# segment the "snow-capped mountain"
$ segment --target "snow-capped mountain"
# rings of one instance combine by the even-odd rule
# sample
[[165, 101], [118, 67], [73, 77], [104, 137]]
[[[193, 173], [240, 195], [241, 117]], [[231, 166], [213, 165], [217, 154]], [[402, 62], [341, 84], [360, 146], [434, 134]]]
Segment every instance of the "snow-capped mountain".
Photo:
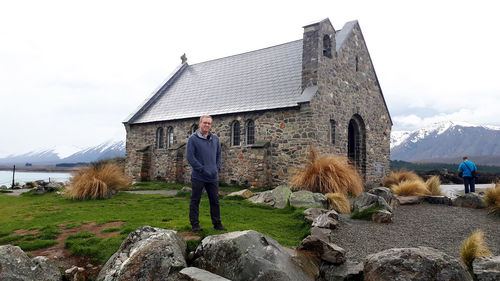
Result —
[[30, 163], [34, 165], [49, 165], [61, 163], [93, 162], [99, 160], [117, 157], [125, 157], [125, 142], [122, 140], [110, 140], [92, 147], [84, 148], [84, 149], [72, 146], [63, 146], [41, 149], [18, 155], [10, 155], [4, 158], [0, 158], [0, 165], [23, 165], [26, 163]]
[[476, 161], [482, 161], [487, 158], [489, 163], [482, 164], [500, 165], [500, 127], [488, 126], [480, 126], [469, 124], [448, 121], [434, 124], [430, 126], [413, 131], [396, 131], [391, 134], [391, 160], [431, 162], [455, 163], [460, 160], [462, 156], [476, 157]]

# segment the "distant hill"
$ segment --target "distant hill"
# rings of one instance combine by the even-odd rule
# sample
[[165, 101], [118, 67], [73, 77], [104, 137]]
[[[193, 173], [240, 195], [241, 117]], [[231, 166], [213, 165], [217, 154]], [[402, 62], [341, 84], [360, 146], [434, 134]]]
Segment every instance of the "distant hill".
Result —
[[10, 155], [4, 158], [0, 158], [0, 165], [24, 165], [27, 163], [34, 165], [52, 165], [62, 163], [75, 163], [82, 162], [87, 163], [112, 158], [125, 156], [125, 142], [122, 140], [110, 140], [100, 144], [83, 149], [73, 148], [58, 148], [56, 147], [38, 150], [18, 155]]
[[448, 122], [443, 122], [424, 128], [413, 131], [396, 131], [391, 136], [391, 160], [399, 160], [411, 162], [452, 163], [460, 163], [463, 156], [467, 156], [477, 164], [500, 166], [500, 128], [491, 126], [477, 126], [468, 124]]

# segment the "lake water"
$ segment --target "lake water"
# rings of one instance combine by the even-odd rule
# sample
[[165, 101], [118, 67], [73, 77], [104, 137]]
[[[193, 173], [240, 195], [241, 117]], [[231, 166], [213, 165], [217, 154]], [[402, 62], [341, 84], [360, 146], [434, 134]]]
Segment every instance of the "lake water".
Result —
[[[464, 185], [462, 184], [455, 184], [451, 185], [442, 185], [440, 186], [442, 191], [444, 194], [445, 195], [449, 197], [454, 197], [460, 192], [464, 192]], [[476, 184], [475, 186], [476, 192], [477, 194], [477, 190], [480, 189], [486, 189], [490, 187], [494, 186], [494, 184]]]
[[[64, 182], [68, 181], [72, 175], [71, 173], [55, 172], [20, 172], [16, 171], [14, 181], [19, 182], [22, 186], [26, 182], [34, 181], [39, 180], [51, 181]], [[11, 171], [0, 171], [0, 186], [5, 185], [10, 188], [12, 184], [12, 180], [13, 172]]]

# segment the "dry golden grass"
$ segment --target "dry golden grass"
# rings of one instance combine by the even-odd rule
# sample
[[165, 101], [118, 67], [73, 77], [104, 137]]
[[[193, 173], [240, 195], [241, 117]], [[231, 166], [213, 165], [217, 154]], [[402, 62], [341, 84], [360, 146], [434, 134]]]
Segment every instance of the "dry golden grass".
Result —
[[311, 148], [310, 151], [310, 158], [305, 168], [298, 171], [291, 181], [292, 188], [297, 189], [305, 189], [313, 192], [328, 193], [350, 193], [354, 195], [360, 195], [364, 190], [363, 183], [361, 178], [355, 167], [349, 164], [348, 158], [343, 156], [331, 155], [320, 157], [317, 156], [315, 150]]
[[486, 189], [484, 197], [484, 199], [491, 213], [499, 214], [500, 216], [500, 182], [499, 182], [493, 187], [489, 187], [491, 188]]
[[394, 194], [402, 196], [424, 196], [431, 195], [431, 193], [427, 188], [426, 184], [420, 179], [416, 180], [409, 180], [403, 181], [398, 184], [391, 185], [390, 188], [393, 192]]
[[460, 256], [462, 261], [466, 266], [470, 270], [472, 270], [472, 264], [474, 259], [478, 257], [482, 257], [486, 256], [491, 255], [491, 252], [487, 249], [486, 244], [484, 240], [484, 234], [481, 230], [476, 230], [467, 238], [463, 241], [460, 250]]
[[324, 196], [326, 196], [328, 203], [328, 205], [329, 209], [337, 211], [339, 213], [345, 214], [349, 214], [350, 212], [350, 204], [348, 199], [344, 193], [328, 193]]
[[111, 191], [117, 191], [131, 184], [131, 179], [125, 175], [122, 168], [114, 164], [95, 164], [81, 170], [71, 178], [69, 186], [66, 195], [73, 199], [92, 199], [105, 198], [109, 197]]
[[426, 181], [425, 183], [427, 187], [428, 190], [430, 191], [431, 195], [437, 196], [441, 196], [443, 195], [442, 191], [440, 187], [441, 184], [440, 177], [436, 175], [437, 176], [433, 176]]
[[388, 177], [387, 176], [384, 180], [383, 186], [388, 187], [393, 186], [391, 185], [396, 185], [404, 181], [411, 181], [422, 180], [415, 172], [402, 169], [402, 170], [391, 172]]

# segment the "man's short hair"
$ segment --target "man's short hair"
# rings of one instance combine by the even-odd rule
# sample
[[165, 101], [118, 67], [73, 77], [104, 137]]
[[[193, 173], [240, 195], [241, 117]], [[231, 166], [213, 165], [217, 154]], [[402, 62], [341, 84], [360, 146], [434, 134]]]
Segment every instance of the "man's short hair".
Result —
[[213, 118], [209, 115], [204, 115], [200, 117], [199, 122], [201, 123], [202, 122], [204, 118], [209, 118], [213, 120]]
[[465, 156], [464, 155], [463, 160], [467, 160], [469, 158]]

